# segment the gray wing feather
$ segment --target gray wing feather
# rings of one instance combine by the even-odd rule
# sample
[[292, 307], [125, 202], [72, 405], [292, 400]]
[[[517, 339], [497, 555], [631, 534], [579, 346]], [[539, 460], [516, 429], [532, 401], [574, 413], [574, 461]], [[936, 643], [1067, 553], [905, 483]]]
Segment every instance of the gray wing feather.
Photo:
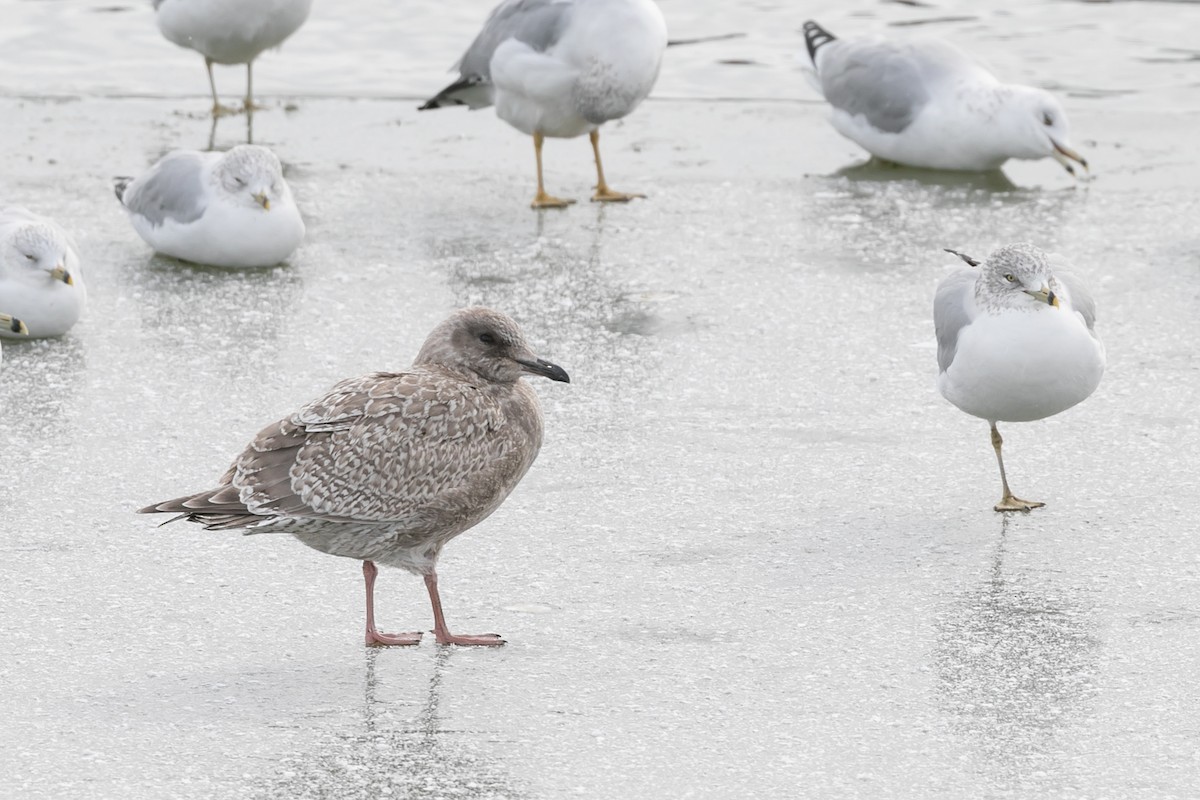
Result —
[[858, 41], [838, 39], [827, 43], [813, 54], [823, 95], [834, 107], [852, 115], [863, 115], [873, 127], [881, 131], [897, 133], [906, 129], [930, 100], [930, 87], [966, 72], [986, 71], [952, 46], [936, 40], [919, 40], [904, 42], [881, 40]]
[[1094, 334], [1094, 327], [1096, 319], [1096, 307], [1094, 298], [1081, 279], [1073, 273], [1055, 270], [1054, 275], [1055, 279], [1067, 290], [1067, 297], [1072, 308], [1081, 314], [1089, 331]]
[[507, 0], [494, 9], [477, 37], [464, 54], [457, 66], [464, 77], [475, 76], [490, 80], [490, 61], [499, 45], [510, 38], [518, 40], [538, 52], [544, 52], [558, 41], [575, 4], [564, 0]]
[[377, 373], [343, 381], [323, 396], [293, 414], [264, 428], [231, 466], [216, 489], [150, 506], [142, 512], [177, 511], [212, 528], [250, 528], [286, 519], [344, 522], [403, 522], [420, 529], [428, 517], [478, 506], [478, 496], [493, 493], [500, 478], [518, 470], [526, 455], [505, 426], [502, 407], [487, 395], [457, 379], [416, 370], [410, 373]]
[[934, 301], [934, 320], [938, 349], [938, 362], [940, 371], [945, 372], [953, 362], [956, 352], [959, 332], [972, 321], [969, 301], [974, 291], [975, 285], [980, 273], [977, 269], [962, 266], [946, 276], [938, 285]]
[[123, 204], [130, 211], [143, 217], [156, 227], [168, 219], [183, 223], [194, 221], [203, 215], [207, 205], [206, 194], [203, 184], [203, 175], [206, 161], [202, 154], [193, 152], [174, 152], [164, 157], [146, 173], [128, 184], [122, 192], [120, 198]]

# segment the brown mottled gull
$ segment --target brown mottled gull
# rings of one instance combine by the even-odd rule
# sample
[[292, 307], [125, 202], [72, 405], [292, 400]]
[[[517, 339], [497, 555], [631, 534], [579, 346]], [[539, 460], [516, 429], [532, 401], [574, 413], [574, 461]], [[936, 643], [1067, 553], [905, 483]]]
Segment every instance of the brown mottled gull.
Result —
[[504, 642], [498, 635], [464, 636], [451, 634], [445, 625], [437, 586], [436, 561], [444, 544], [492, 514], [522, 478], [540, 450], [544, 426], [535, 393], [521, 378], [527, 373], [569, 383], [565, 370], [534, 355], [512, 318], [477, 306], [456, 312], [432, 331], [410, 369], [400, 373], [375, 373], [342, 381], [322, 397], [261, 430], [213, 489], [153, 505], [140, 512], [175, 512], [210, 529], [244, 529], [246, 533], [284, 532], [323, 552], [362, 560], [366, 587], [366, 643], [388, 645], [417, 645], [422, 633], [382, 634], [374, 624], [373, 593], [377, 562], [423, 575], [433, 608], [435, 636], [439, 644], [498, 645]]

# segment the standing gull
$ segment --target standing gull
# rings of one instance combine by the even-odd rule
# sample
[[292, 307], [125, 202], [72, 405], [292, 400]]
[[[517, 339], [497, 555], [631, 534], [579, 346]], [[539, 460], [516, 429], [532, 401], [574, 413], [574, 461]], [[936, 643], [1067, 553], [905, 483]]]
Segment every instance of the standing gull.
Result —
[[475, 110], [495, 103], [497, 116], [534, 139], [538, 186], [532, 208], [562, 208], [575, 201], [551, 196], [544, 189], [541, 155], [544, 137], [573, 138], [588, 132], [595, 158], [598, 183], [592, 201], [621, 202], [645, 195], [613, 191], [605, 180], [599, 148], [599, 128], [605, 122], [627, 116], [647, 97], [657, 78], [667, 42], [666, 24], [653, 0], [504, 0], [489, 16], [480, 32], [456, 66], [461, 77], [419, 108], [426, 110], [451, 105], [466, 105]]
[[63, 335], [78, 321], [86, 304], [86, 291], [79, 257], [71, 237], [55, 221], [18, 207], [0, 209], [0, 308], [23, 321], [23, 332], [0, 324], [0, 337], [51, 337]]
[[224, 267], [264, 267], [279, 264], [299, 246], [306, 229], [283, 174], [279, 160], [269, 149], [255, 145], [239, 145], [224, 153], [179, 150], [168, 154], [139, 178], [115, 178], [115, 192], [127, 212], [136, 232], [158, 252], [194, 263]]
[[375, 373], [342, 381], [323, 396], [261, 431], [212, 490], [155, 504], [141, 512], [175, 512], [210, 529], [242, 529], [247, 533], [284, 532], [323, 552], [362, 560], [366, 589], [366, 644], [410, 645], [419, 643], [422, 633], [384, 634], [376, 629], [372, 604], [377, 562], [422, 575], [432, 603], [436, 641], [441, 644], [498, 645], [504, 641], [494, 634], [467, 636], [450, 634], [443, 617], [435, 566], [443, 545], [493, 513], [534, 462], [542, 443], [543, 423], [535, 392], [520, 378], [527, 373], [569, 383], [565, 370], [534, 355], [512, 318], [477, 306], [454, 313], [430, 333], [410, 370], [399, 373]]
[[1021, 422], [1042, 419], [1064, 411], [1090, 396], [1097, 386], [1105, 368], [1105, 349], [1094, 329], [1096, 304], [1081, 281], [1070, 272], [1052, 271], [1048, 255], [1031, 244], [1019, 243], [998, 248], [983, 264], [957, 253], [971, 266], [958, 268], [941, 281], [935, 294], [934, 319], [938, 348], [938, 388], [944, 397], [966, 413], [989, 421], [1004, 494], [995, 511], [1027, 511], [1045, 504], [1016, 498], [1008, 488], [997, 421]]
[[154, 0], [157, 24], [164, 37], [179, 46], [197, 51], [204, 57], [213, 100], [213, 116], [237, 113], [238, 109], [222, 106], [219, 101], [212, 70], [212, 64], [245, 64], [247, 69], [247, 86], [243, 109], [253, 111], [252, 72], [253, 61], [265, 50], [278, 46], [304, 23], [310, 12], [312, 0]]
[[893, 41], [877, 37], [858, 40], [841, 40], [810, 20], [803, 25], [807, 48], [815, 73], [815, 85], [832, 107], [831, 121], [837, 131], [881, 159], [914, 167], [969, 171], [996, 170], [1009, 158], [1028, 159], [1054, 158], [1074, 175], [1073, 161], [1087, 168], [1086, 160], [1070, 147], [1067, 117], [1054, 95], [1035, 87], [1000, 83], [989, 71], [949, 43], [935, 39]]

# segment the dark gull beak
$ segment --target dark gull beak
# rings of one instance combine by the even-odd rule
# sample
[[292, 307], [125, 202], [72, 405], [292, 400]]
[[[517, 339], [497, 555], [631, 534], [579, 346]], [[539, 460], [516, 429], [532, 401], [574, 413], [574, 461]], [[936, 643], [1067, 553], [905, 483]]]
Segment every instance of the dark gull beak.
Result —
[[26, 326], [22, 321], [7, 314], [0, 313], [0, 325], [12, 333], [20, 335], [28, 335], [28, 330]]
[[51, 277], [56, 281], [60, 281], [70, 286], [73, 286], [73, 278], [63, 265], [59, 264], [50, 272]]
[[527, 360], [523, 359], [514, 359], [524, 367], [527, 372], [545, 377], [558, 382], [570, 383], [570, 377], [564, 369], [557, 365], [542, 359]]

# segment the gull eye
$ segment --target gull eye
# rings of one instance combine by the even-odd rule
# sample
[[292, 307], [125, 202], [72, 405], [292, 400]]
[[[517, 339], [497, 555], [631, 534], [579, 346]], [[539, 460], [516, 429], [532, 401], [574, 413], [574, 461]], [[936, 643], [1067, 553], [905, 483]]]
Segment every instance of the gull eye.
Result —
[[1007, 273], [1003, 276], [1006, 281], [1012, 283], [1016, 281], [1015, 277], [1012, 273]]
[[35, 261], [36, 259], [35, 255], [29, 254], [25, 254], [26, 259], [30, 261]]
[[496, 338], [490, 333], [484, 333], [480, 334], [478, 338], [480, 342], [488, 345], [492, 345], [496, 344]]
[[235, 180], [238, 185], [241, 186], [245, 186], [246, 182], [243, 178], [235, 176]]
[[1048, 112], [1044, 112], [1043, 116], [1043, 120], [1044, 125], [1049, 126], [1053, 126], [1054, 122], [1053, 116]]

